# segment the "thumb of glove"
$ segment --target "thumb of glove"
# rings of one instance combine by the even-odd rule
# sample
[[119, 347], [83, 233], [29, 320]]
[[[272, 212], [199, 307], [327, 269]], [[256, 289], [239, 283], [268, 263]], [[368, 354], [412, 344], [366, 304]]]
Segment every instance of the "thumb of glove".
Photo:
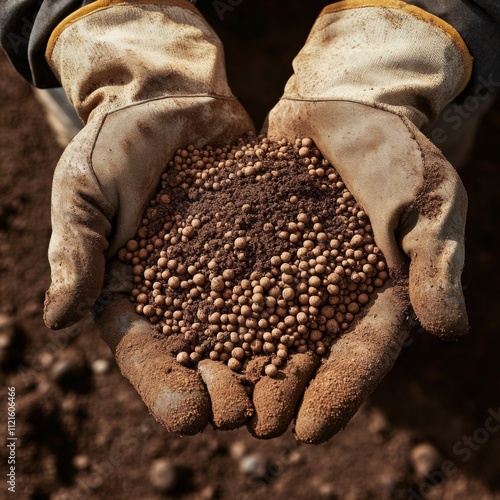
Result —
[[90, 143], [94, 135], [82, 131], [78, 141], [73, 141], [64, 152], [55, 170], [52, 197], [52, 234], [49, 247], [49, 261], [51, 268], [51, 284], [45, 298], [44, 319], [47, 326], [53, 329], [65, 328], [77, 322], [91, 309], [99, 295], [103, 284], [105, 271], [105, 252], [108, 247], [108, 238], [111, 232], [111, 221], [115, 211], [101, 190], [99, 183], [86, 158], [86, 152], [91, 151]]
[[466, 307], [461, 282], [461, 275], [464, 263], [464, 234], [467, 206], [467, 195], [458, 175], [436, 148], [415, 133], [416, 138], [419, 142], [424, 162], [423, 183], [415, 198], [415, 202], [408, 212], [402, 227], [401, 247], [410, 258], [409, 281], [409, 296], [417, 317], [426, 329], [444, 339], [453, 339], [466, 333], [469, 329]]

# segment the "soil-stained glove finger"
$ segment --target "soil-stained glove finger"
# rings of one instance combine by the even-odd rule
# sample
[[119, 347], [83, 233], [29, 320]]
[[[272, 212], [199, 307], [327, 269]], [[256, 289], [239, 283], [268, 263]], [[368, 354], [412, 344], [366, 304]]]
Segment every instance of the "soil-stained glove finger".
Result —
[[377, 294], [373, 303], [364, 316], [356, 324], [351, 331], [344, 333], [332, 346], [328, 360], [322, 365], [306, 391], [296, 419], [295, 435], [298, 440], [310, 444], [318, 444], [328, 440], [345, 426], [373, 390], [392, 367], [409, 332], [409, 324], [405, 319], [405, 312], [408, 304], [401, 287], [390, 287]]
[[253, 399], [255, 413], [248, 425], [249, 431], [257, 438], [268, 439], [280, 436], [286, 431], [291, 421], [295, 415], [297, 404], [319, 363], [318, 359], [310, 353], [296, 354], [289, 359], [286, 366], [280, 370], [276, 377], [263, 376], [257, 383], [254, 390]]
[[87, 129], [81, 132], [65, 151], [59, 162], [54, 175], [52, 198], [52, 234], [49, 247], [49, 260], [51, 268], [51, 284], [45, 299], [44, 321], [49, 328], [57, 329], [67, 327], [81, 319], [93, 306], [102, 288], [105, 270], [105, 258], [104, 253], [108, 247], [107, 238], [111, 231], [111, 220], [115, 211], [103, 194], [95, 177], [89, 170], [86, 155], [93, 139], [92, 131]]
[[151, 323], [135, 313], [133, 306], [126, 298], [117, 298], [97, 315], [96, 322], [102, 337], [114, 351], [117, 363], [122, 373], [132, 384], [156, 420], [162, 424], [170, 432], [179, 434], [192, 435], [202, 431], [210, 420], [210, 400], [206, 389], [198, 373], [191, 369], [181, 366], [175, 359], [165, 342], [153, 338], [151, 334]]
[[234, 372], [226, 365], [219, 362], [208, 360], [204, 360], [198, 363], [198, 370], [203, 380], [206, 385], [210, 396], [212, 411], [212, 421], [215, 428], [222, 430], [231, 430], [240, 427], [246, 423], [248, 419], [253, 413], [253, 407], [249, 398], [243, 386], [240, 381], [241, 377]]
[[416, 197], [415, 202], [406, 216], [401, 229], [401, 246], [410, 259], [409, 282], [409, 293], [411, 302], [418, 319], [427, 330], [445, 339], [453, 339], [468, 332], [469, 328], [468, 320], [461, 282], [461, 276], [464, 263], [464, 240], [467, 205], [467, 196], [462, 183], [455, 171], [438, 150], [417, 132], [415, 136], [420, 145], [424, 164], [424, 182]]

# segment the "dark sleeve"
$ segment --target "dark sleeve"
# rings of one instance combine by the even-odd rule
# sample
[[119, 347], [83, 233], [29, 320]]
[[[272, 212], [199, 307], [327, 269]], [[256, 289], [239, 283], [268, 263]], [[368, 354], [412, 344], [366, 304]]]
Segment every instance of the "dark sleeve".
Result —
[[45, 51], [49, 37], [56, 26], [66, 17], [74, 11], [83, 6], [91, 3], [95, 0], [0, 0], [0, 43], [16, 70], [28, 81], [39, 88], [47, 88], [61, 86], [50, 69], [45, 59]]
[[[91, 3], [95, 0], [2, 0], [0, 4], [0, 43], [18, 72], [37, 87], [44, 88], [59, 86], [58, 82], [45, 61], [44, 55], [47, 42], [54, 28], [68, 15], [83, 6]], [[473, 75], [470, 86], [475, 85], [480, 82], [492, 92], [498, 92], [500, 79], [500, 0], [406, 0], [410, 3], [438, 16], [456, 28], [467, 44], [474, 59]]]
[[464, 95], [476, 92], [485, 92], [480, 89], [485, 89], [489, 93], [498, 93], [500, 89], [500, 0], [405, 0], [409, 3], [417, 6], [439, 17], [455, 28], [465, 41], [474, 60], [472, 76]]

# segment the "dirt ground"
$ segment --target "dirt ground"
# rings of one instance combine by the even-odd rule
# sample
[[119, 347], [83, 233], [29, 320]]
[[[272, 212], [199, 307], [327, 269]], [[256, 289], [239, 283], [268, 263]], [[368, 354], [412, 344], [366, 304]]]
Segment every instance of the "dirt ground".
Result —
[[[98, 338], [89, 321], [57, 333], [49, 331], [42, 323], [43, 296], [50, 280], [46, 254], [50, 231], [51, 175], [60, 153], [29, 86], [16, 75], [2, 55], [0, 61], [0, 378], [2, 385], [0, 408], [0, 433], [7, 437], [7, 386], [16, 388], [16, 493], [8, 496], [6, 478], [9, 447], [0, 447], [1, 498], [53, 500], [78, 499], [274, 499], [500, 499], [500, 381], [497, 358], [500, 347], [497, 286], [500, 277], [496, 263], [500, 241], [494, 204], [500, 182], [499, 148], [500, 102], [490, 111], [483, 122], [472, 157], [462, 174], [469, 196], [466, 267], [463, 278], [472, 331], [457, 343], [444, 343], [419, 330], [410, 338], [393, 370], [342, 433], [320, 446], [299, 445], [289, 430], [282, 438], [258, 442], [243, 429], [222, 433], [209, 429], [194, 437], [173, 436], [156, 424], [130, 384], [121, 376], [106, 345]], [[260, 123], [289, 74], [290, 60], [305, 36], [311, 19], [303, 21], [298, 10], [286, 28], [295, 35], [293, 44], [274, 43], [264, 57], [250, 56], [248, 50], [257, 37], [263, 42], [270, 36], [264, 23], [239, 46], [233, 45], [234, 27], [246, 25], [246, 2], [220, 18], [214, 8], [207, 13], [225, 41], [228, 60], [233, 63], [229, 76], [234, 90]], [[246, 77], [255, 71], [268, 76], [250, 93]], [[247, 60], [250, 72], [238, 77], [238, 67]], [[279, 11], [270, 9], [269, 16], [279, 18]], [[170, 475], [158, 473], [162, 464]], [[161, 478], [165, 492], [157, 490]], [[275, 65], [274, 53], [282, 54]]]

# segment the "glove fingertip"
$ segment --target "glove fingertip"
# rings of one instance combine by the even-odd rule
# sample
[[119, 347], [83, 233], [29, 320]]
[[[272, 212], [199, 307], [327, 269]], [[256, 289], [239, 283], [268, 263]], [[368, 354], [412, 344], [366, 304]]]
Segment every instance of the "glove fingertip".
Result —
[[78, 322], [91, 311], [102, 289], [104, 272], [104, 256], [92, 266], [93, 272], [68, 262], [53, 274], [51, 284], [45, 295], [43, 319], [46, 325], [53, 330], [57, 330], [71, 326]]
[[434, 293], [420, 293], [410, 294], [412, 304], [417, 318], [423, 327], [429, 332], [444, 340], [454, 340], [468, 333], [470, 329], [465, 304], [463, 297], [457, 296], [449, 293], [444, 296]]
[[81, 240], [72, 242], [69, 236], [62, 238], [60, 226], [54, 230], [49, 247], [49, 260], [51, 268], [51, 284], [45, 296], [44, 307], [44, 322], [50, 329], [60, 329], [68, 327], [78, 322], [91, 311], [103, 287], [105, 271], [105, 260], [103, 252], [104, 244], [95, 244], [103, 238], [99, 236], [92, 240], [85, 236], [85, 232], [78, 227], [77, 235]]
[[58, 287], [56, 291], [53, 284], [45, 294], [43, 319], [46, 326], [51, 329], [57, 330], [69, 327], [80, 321], [91, 309], [95, 301], [84, 295], [80, 290], [76, 290], [66, 287]]
[[410, 271], [409, 295], [416, 317], [425, 329], [443, 339], [448, 340], [456, 339], [468, 333], [469, 325], [464, 296], [459, 278], [451, 279], [448, 273], [438, 272], [432, 275], [419, 269], [414, 264]]
[[282, 435], [287, 429], [294, 416], [300, 398], [318, 366], [319, 362], [315, 356], [308, 354], [296, 354], [288, 360], [287, 366], [280, 371], [278, 376], [274, 378], [267, 376], [260, 379], [255, 386], [253, 397], [255, 413], [247, 426], [251, 434], [260, 439], [270, 439]]
[[239, 376], [227, 366], [220, 362], [209, 360], [203, 360], [198, 365], [198, 370], [202, 379], [206, 386], [211, 399], [212, 415], [212, 421], [215, 428], [222, 430], [231, 430], [243, 426], [248, 419], [253, 415], [254, 411], [253, 407], [244, 387], [240, 382]]

